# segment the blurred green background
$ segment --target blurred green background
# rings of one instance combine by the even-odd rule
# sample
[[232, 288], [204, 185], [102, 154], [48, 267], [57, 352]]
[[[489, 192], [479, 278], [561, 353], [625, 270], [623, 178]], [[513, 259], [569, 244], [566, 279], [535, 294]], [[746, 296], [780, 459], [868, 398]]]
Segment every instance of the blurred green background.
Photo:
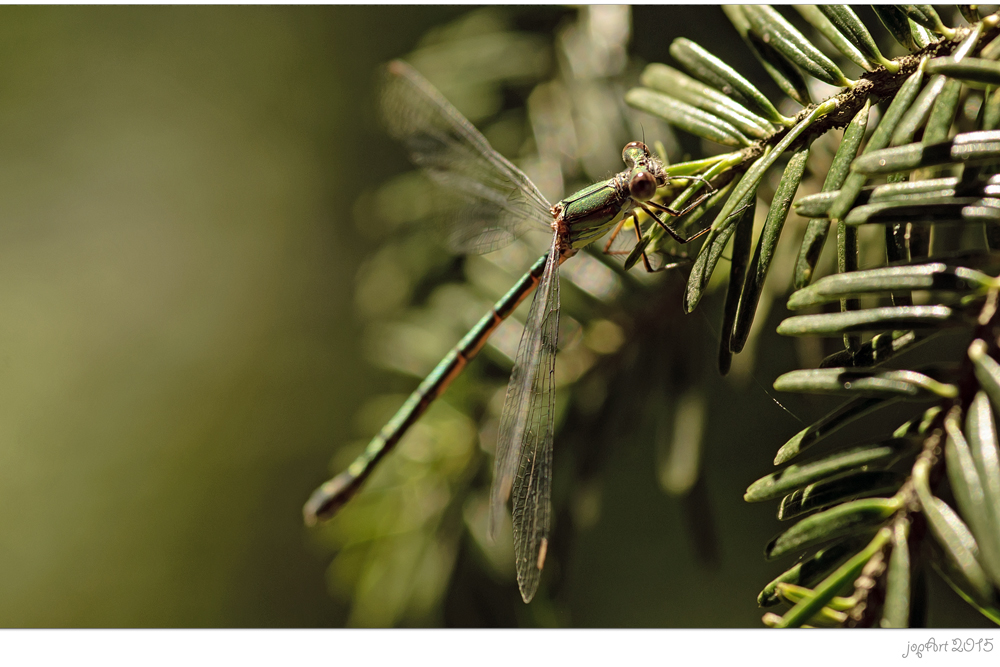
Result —
[[423, 30], [462, 11], [457, 8], [91, 7], [7, 7], [0, 9], [0, 154], [0, 301], [4, 315], [0, 331], [0, 626], [284, 626], [336, 624], [338, 607], [324, 589], [325, 556], [309, 547], [300, 511], [361, 395], [374, 389], [375, 374], [365, 369], [352, 320], [353, 278], [359, 261], [373, 244], [354, 235], [349, 213], [365, 179], [382, 178], [381, 165], [364, 159], [390, 143], [371, 118], [373, 70], [379, 63], [410, 48]]
[[[703, 353], [708, 361], [694, 370], [712, 403], [725, 409], [709, 417], [702, 461], [704, 474], [687, 500], [670, 499], [657, 483], [651, 446], [626, 438], [589, 473], [603, 493], [584, 493], [575, 506], [600, 506], [554, 547], [544, 575], [559, 584], [526, 609], [511, 576], [461, 534], [426, 601], [380, 613], [377, 585], [358, 613], [364, 587], [328, 566], [345, 539], [302, 527], [301, 506], [311, 490], [357, 451], [330, 460], [346, 442], [366, 439], [416, 381], [373, 365], [356, 295], [362, 263], [381, 246], [382, 227], [369, 225], [358, 198], [407, 169], [404, 152], [383, 134], [373, 111], [376, 66], [413, 50], [426, 30], [470, 15], [467, 7], [397, 7], [5, 7], [0, 10], [0, 506], [0, 625], [8, 627], [258, 627], [366, 625], [487, 625], [760, 627], [755, 594], [784, 567], [764, 562], [761, 548], [780, 528], [771, 508], [745, 505], [740, 496], [748, 483], [769, 471], [769, 453], [798, 427], [761, 389], [791, 364], [792, 344], [781, 340], [753, 371], [762, 380], [728, 384], [714, 375], [712, 321], [697, 314], [680, 321], [680, 274], [658, 277], [655, 302], [662, 355]], [[630, 50], [646, 61], [665, 61], [671, 39], [686, 35], [723, 55], [740, 50], [734, 33], [716, 7], [637, 8]], [[508, 27], [545, 44], [577, 15], [573, 9], [539, 7], [495, 10]], [[501, 388], [510, 367], [484, 361], [480, 371]], [[572, 451], [583, 435], [558, 436], [556, 457]], [[394, 397], [371, 417], [370, 399], [391, 391]], [[476, 484], [488, 486], [488, 457], [476, 465]], [[741, 52], [738, 61], [757, 82], [760, 69]], [[960, 606], [948, 626], [977, 622]], [[500, 106], [523, 106], [524, 85]], [[829, 407], [816, 404], [805, 420]]]

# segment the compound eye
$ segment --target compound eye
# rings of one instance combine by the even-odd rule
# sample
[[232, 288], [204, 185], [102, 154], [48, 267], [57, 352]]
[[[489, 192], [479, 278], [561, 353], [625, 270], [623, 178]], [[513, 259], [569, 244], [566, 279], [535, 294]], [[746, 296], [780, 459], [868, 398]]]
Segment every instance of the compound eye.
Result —
[[656, 182], [654, 176], [647, 171], [640, 171], [631, 178], [629, 185], [630, 196], [637, 201], [648, 201], [655, 195], [656, 189]]
[[633, 168], [636, 164], [638, 160], [649, 157], [648, 149], [642, 142], [634, 141], [626, 145], [623, 151], [623, 160], [629, 168]]

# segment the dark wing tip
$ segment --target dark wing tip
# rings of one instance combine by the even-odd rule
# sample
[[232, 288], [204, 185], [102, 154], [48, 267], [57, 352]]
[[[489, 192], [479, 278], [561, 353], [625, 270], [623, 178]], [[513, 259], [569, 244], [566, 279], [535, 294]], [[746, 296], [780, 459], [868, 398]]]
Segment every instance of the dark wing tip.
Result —
[[361, 481], [357, 476], [344, 472], [317, 488], [303, 507], [303, 518], [306, 526], [312, 527], [320, 522], [332, 518], [350, 498], [360, 485]]

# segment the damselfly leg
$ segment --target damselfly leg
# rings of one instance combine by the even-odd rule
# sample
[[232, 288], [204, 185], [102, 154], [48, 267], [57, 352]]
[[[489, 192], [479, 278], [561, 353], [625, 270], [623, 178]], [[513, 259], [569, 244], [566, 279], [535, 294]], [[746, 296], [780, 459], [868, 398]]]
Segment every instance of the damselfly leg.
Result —
[[[709, 231], [710, 227], [703, 229], [688, 237], [683, 237], [679, 231], [658, 216], [650, 207], [654, 208], [676, 218], [681, 217], [694, 210], [718, 191], [709, 181], [699, 176], [689, 176], [679, 180], [693, 180], [702, 182], [710, 189], [700, 195], [681, 210], [676, 210], [651, 201], [642, 202], [637, 200], [636, 204], [653, 220], [676, 241], [681, 244], [685, 244], [697, 239]], [[628, 218], [626, 215], [615, 227], [603, 249], [604, 254], [617, 255], [627, 255], [631, 251], [610, 249]], [[684, 262], [676, 262], [653, 269], [645, 249], [641, 254], [644, 269], [650, 274], [679, 266]], [[630, 213], [637, 243], [641, 243], [642, 237], [640, 226], [637, 214], [633, 209]]]

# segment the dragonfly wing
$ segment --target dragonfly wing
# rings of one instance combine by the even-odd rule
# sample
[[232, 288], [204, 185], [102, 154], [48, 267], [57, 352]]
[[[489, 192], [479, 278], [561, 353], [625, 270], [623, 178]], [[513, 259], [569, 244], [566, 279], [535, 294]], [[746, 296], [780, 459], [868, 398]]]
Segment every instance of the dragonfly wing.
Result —
[[419, 166], [455, 200], [456, 208], [448, 217], [451, 228], [449, 241], [457, 251], [483, 253], [507, 244], [532, 224], [540, 224], [549, 229], [552, 221], [551, 206], [526, 175], [491, 147], [483, 135], [448, 102], [433, 86], [408, 64], [397, 60], [388, 65], [382, 91], [381, 108], [385, 125], [391, 134], [406, 145], [415, 164]]
[[555, 363], [558, 340], [560, 294], [559, 281], [559, 253], [554, 240], [545, 269], [532, 303], [519, 346], [501, 417], [491, 501], [490, 530], [494, 536], [507, 500], [512, 494], [515, 561], [519, 587], [525, 602], [530, 601], [537, 588], [546, 553], [550, 522], [550, 494], [555, 402]]

